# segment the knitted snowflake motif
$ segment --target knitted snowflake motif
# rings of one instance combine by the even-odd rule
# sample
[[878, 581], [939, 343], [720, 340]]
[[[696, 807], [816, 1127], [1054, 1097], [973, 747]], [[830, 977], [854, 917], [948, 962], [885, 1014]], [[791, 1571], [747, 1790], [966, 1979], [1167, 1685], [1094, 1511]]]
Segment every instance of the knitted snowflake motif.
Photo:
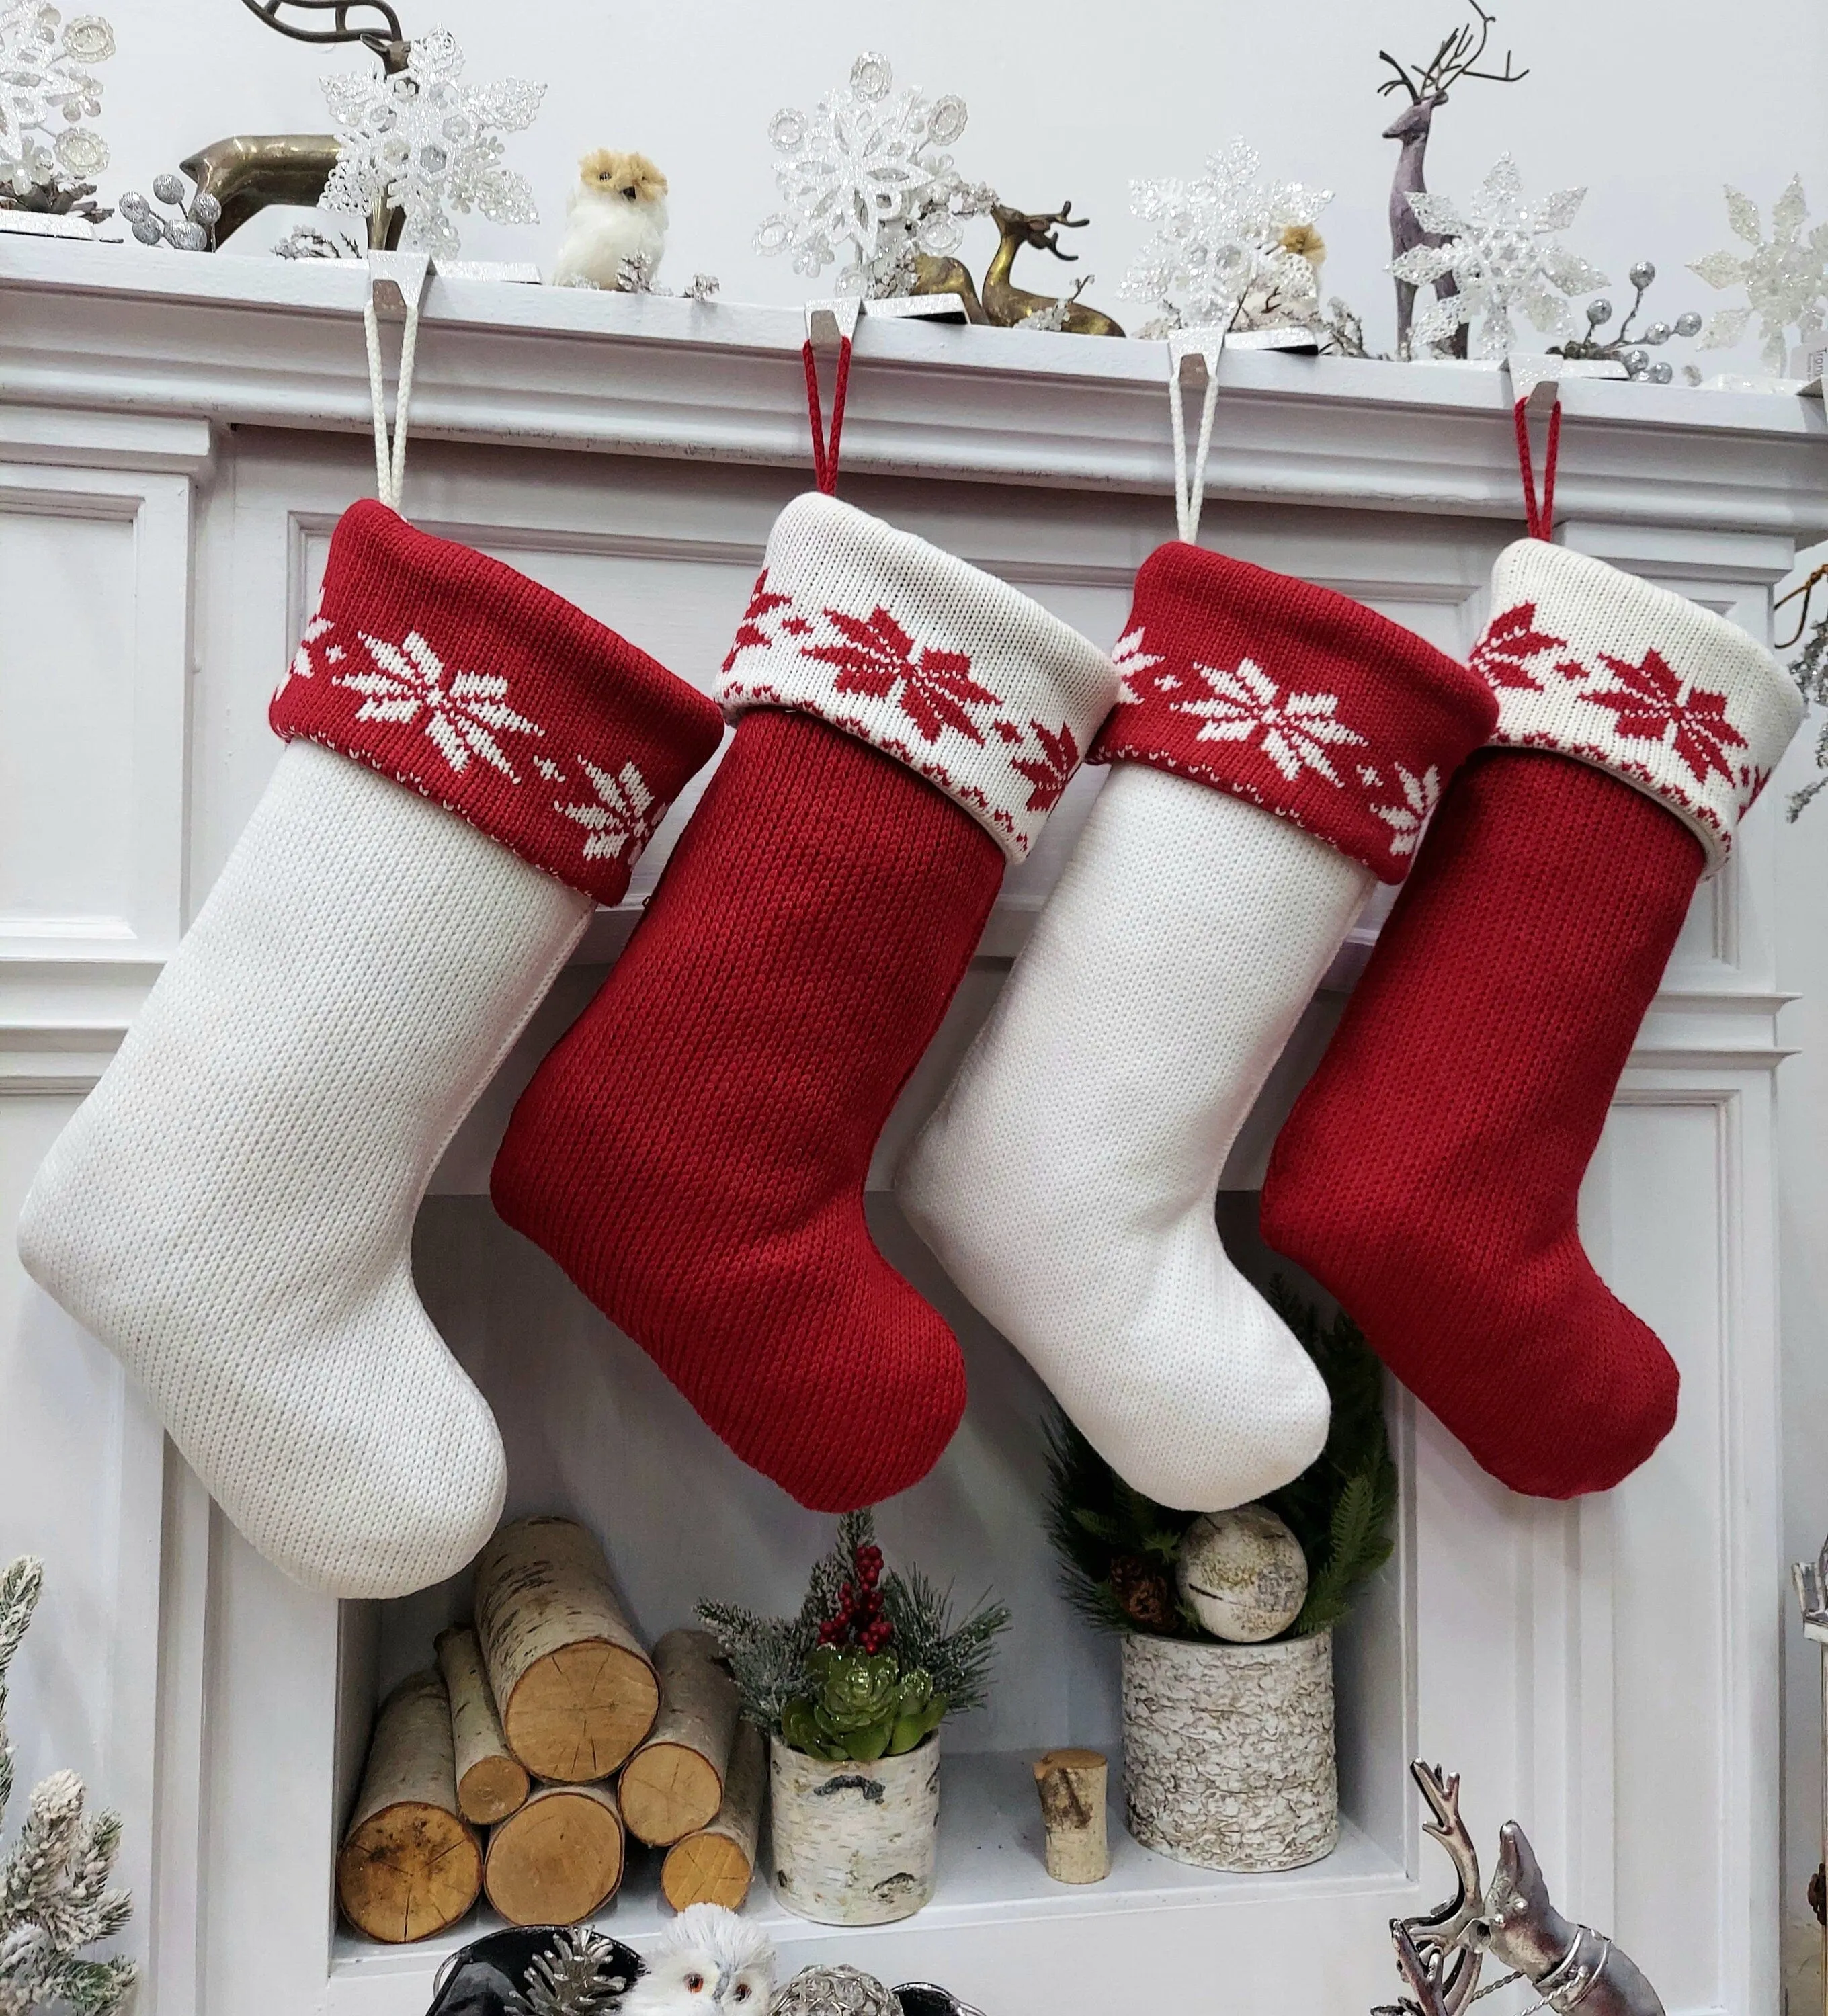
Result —
[[629, 848], [631, 863], [640, 852], [668, 808], [655, 805], [654, 797], [634, 762], [624, 763], [619, 775], [614, 775], [580, 755], [578, 763], [588, 777], [598, 801], [595, 804], [556, 804], [555, 808], [588, 832], [582, 851], [585, 859], [618, 858]]
[[1426, 192], [1412, 192], [1409, 200], [1418, 221], [1445, 243], [1416, 247], [1390, 265], [1396, 279], [1420, 286], [1452, 274], [1459, 292], [1433, 300], [1412, 324], [1411, 345], [1420, 352], [1448, 342], [1462, 324], [1481, 323], [1477, 355], [1501, 358], [1518, 347], [1513, 313], [1520, 312], [1538, 333], [1562, 342], [1583, 333], [1569, 298], [1607, 285], [1604, 275], [1553, 241], [1572, 225], [1586, 192], [1584, 188], [1563, 189], [1531, 203], [1524, 199], [1521, 175], [1508, 153], [1499, 159], [1463, 210], [1450, 198]]
[[967, 710], [973, 705], [1001, 705], [999, 696], [972, 678], [972, 659], [964, 653], [916, 645], [915, 639], [884, 607], [877, 607], [866, 619], [829, 607], [822, 612], [845, 641], [803, 648], [803, 656], [837, 668], [835, 690], [884, 698], [900, 686], [899, 706], [923, 739], [931, 744], [944, 729], [951, 729], [981, 745], [984, 733]]
[[1112, 652], [1112, 662], [1120, 676], [1120, 703], [1139, 705], [1146, 696], [1132, 681], [1139, 681], [1143, 673], [1163, 662], [1162, 655], [1149, 652], [1145, 647], [1145, 632], [1140, 625], [1119, 638]]
[[1209, 682], [1207, 698], [1174, 704], [1174, 711], [1203, 718], [1196, 740], [1249, 743], [1261, 736], [1262, 751], [1289, 782], [1296, 780], [1305, 768], [1337, 786], [1344, 783], [1326, 754], [1328, 745], [1363, 745], [1366, 740], [1335, 718], [1340, 698], [1334, 693], [1285, 693], [1261, 667], [1247, 657], [1232, 671], [1196, 664], [1194, 669]]
[[344, 675], [335, 683], [364, 696], [355, 718], [407, 724], [426, 714], [423, 733], [434, 743], [455, 773], [465, 772], [473, 754], [516, 783], [520, 778], [494, 735], [498, 731], [542, 736], [545, 730], [506, 704], [509, 682], [501, 675], [459, 671], [446, 682], [447, 668], [441, 655], [415, 630], [398, 645], [359, 632], [375, 669]]
[[1024, 808], [1031, 812], [1049, 812], [1058, 801], [1079, 765], [1081, 756], [1069, 724], [1063, 724], [1056, 733], [1031, 718], [1030, 725], [1035, 730], [1041, 751], [1038, 756], [1012, 758], [1012, 768], [1035, 786]]
[[1692, 686], [1652, 646], [1636, 664], [1602, 653], [1600, 662], [1611, 675], [1611, 683], [1592, 690], [1585, 697], [1614, 715], [1621, 737], [1669, 746], [1701, 783], [1712, 772], [1731, 785], [1738, 780], [1725, 752], [1747, 747], [1746, 740], [1726, 718], [1725, 695]]
[[[1543, 690], [1542, 679], [1535, 668], [1535, 661], [1549, 653], [1567, 651], [1566, 640], [1536, 629], [1536, 604], [1527, 602], [1507, 609], [1494, 617], [1471, 653], [1469, 667], [1495, 689]], [[1586, 669], [1578, 660], [1570, 659], [1553, 668], [1564, 676], [1577, 681], [1586, 677]]]
[[[1414, 775], [1399, 763], [1394, 766], [1403, 801], [1398, 805], [1371, 807], [1371, 815], [1388, 824], [1392, 829], [1389, 845], [1391, 855], [1400, 858], [1416, 852], [1427, 821], [1438, 802], [1442, 787], [1438, 768], [1430, 765], [1420, 777]], [[1375, 781], [1375, 773], [1367, 774], [1367, 783]]]
[[1744, 285], [1747, 305], [1722, 309], [1710, 318], [1699, 340], [1702, 348], [1727, 347], [1738, 343], [1754, 316], [1758, 317], [1763, 365], [1771, 373], [1782, 374], [1787, 358], [1787, 332], [1794, 327], [1805, 348], [1828, 327], [1828, 222], [1809, 229], [1807, 200], [1800, 177], [1794, 177], [1772, 207], [1770, 240], [1764, 238], [1758, 210], [1747, 196], [1729, 185], [1725, 190], [1729, 225], [1736, 236], [1752, 250], [1742, 254], [1723, 249], [1691, 263], [1689, 270], [1717, 290]]

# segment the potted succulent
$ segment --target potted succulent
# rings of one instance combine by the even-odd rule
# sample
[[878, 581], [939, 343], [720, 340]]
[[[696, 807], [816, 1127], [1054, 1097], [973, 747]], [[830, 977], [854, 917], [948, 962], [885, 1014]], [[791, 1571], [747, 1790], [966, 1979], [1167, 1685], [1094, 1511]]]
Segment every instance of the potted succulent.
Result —
[[1330, 1853], [1339, 1834], [1331, 1634], [1362, 1583], [1390, 1557], [1398, 1486], [1383, 1413], [1381, 1366], [1347, 1316], [1326, 1321], [1277, 1278], [1268, 1298], [1318, 1364], [1332, 1395], [1332, 1422], [1325, 1450], [1308, 1471], [1261, 1503], [1199, 1515], [1159, 1506], [1125, 1485], [1063, 1416], [1051, 1427], [1049, 1532], [1062, 1558], [1068, 1599], [1096, 1625], [1122, 1634], [1126, 1823], [1139, 1841], [1178, 1861], [1228, 1871], [1258, 1871], [1298, 1867]]
[[887, 1571], [868, 1510], [846, 1515], [833, 1551], [815, 1567], [806, 1599], [795, 1618], [767, 1618], [736, 1605], [703, 1603], [697, 1614], [721, 1646], [742, 1695], [744, 1715], [768, 1735], [771, 1757], [771, 1820], [777, 1896], [790, 1911], [822, 1923], [863, 1925], [909, 1917], [930, 1901], [934, 1889], [938, 1808], [938, 1730], [945, 1716], [982, 1704], [995, 1639], [1009, 1622], [1005, 1607], [987, 1604], [954, 1629], [950, 1598], [916, 1570]]

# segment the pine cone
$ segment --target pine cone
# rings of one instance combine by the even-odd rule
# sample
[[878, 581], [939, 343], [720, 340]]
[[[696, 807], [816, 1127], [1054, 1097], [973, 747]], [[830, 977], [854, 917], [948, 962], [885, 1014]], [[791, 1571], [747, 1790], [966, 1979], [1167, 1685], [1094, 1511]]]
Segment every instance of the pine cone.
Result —
[[1125, 1555], [1112, 1559], [1109, 1579], [1113, 1595], [1125, 1616], [1140, 1628], [1151, 1632], [1171, 1629], [1178, 1618], [1176, 1600], [1165, 1573], [1141, 1556]]

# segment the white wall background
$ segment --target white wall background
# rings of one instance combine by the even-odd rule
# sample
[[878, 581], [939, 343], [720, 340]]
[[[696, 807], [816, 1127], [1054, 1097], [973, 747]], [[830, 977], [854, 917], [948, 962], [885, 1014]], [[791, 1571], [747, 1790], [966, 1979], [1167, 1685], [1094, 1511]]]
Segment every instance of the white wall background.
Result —
[[[550, 258], [575, 156], [594, 145], [640, 146], [672, 178], [672, 281], [700, 267], [718, 272], [730, 297], [790, 301], [814, 288], [750, 246], [773, 196], [765, 125], [777, 106], [811, 103], [866, 45], [891, 56], [899, 81], [965, 95], [973, 123], [955, 152], [961, 170], [1038, 209], [1070, 198], [1096, 221], [1081, 248], [1097, 301], [1123, 316], [1115, 286], [1139, 233], [1126, 213], [1132, 176], [1195, 173], [1204, 153], [1241, 132], [1260, 146], [1268, 171], [1333, 189], [1326, 286], [1365, 311], [1374, 347], [1391, 340], [1385, 205], [1394, 147], [1379, 137], [1392, 106], [1376, 96], [1378, 47], [1420, 56], [1455, 22], [1455, 0], [1315, 0], [1302, 9], [1147, 0], [1118, 10], [1077, 0], [1008, 0], [994, 8], [937, 0], [918, 13], [797, 0], [627, 0], [618, 6], [572, 0], [404, 0], [408, 29], [445, 21], [466, 45], [476, 78], [519, 72], [551, 82], [540, 126], [510, 143], [510, 159], [531, 178], [549, 221], [532, 233], [468, 225], [465, 248], [476, 256]], [[1531, 190], [1585, 183], [1591, 192], [1571, 242], [1612, 276], [1617, 299], [1630, 262], [1650, 257], [1664, 275], [1652, 299], [1662, 315], [1715, 303], [1685, 263], [1727, 242], [1720, 184], [1730, 180], [1768, 207], [1795, 170], [1828, 217], [1828, 20], [1816, 0], [1670, 0], [1657, 9], [1613, 0], [1513, 0], [1500, 7], [1495, 53], [1509, 42], [1533, 74], [1518, 86], [1466, 85], [1439, 119], [1429, 164], [1434, 188], [1465, 193], [1506, 148], [1515, 152]], [[1828, 801], [1787, 833], [1783, 985], [1804, 998], [1787, 1012], [1786, 1036], [1801, 1053], [1783, 1070], [1787, 1546], [1812, 1554], [1828, 1524]], [[315, 130], [322, 124], [317, 74], [366, 59], [286, 43], [228, 0], [104, 0], [121, 45], [106, 72], [108, 199], [228, 133]], [[0, 1540], [52, 1553], [51, 1604], [65, 1604], [56, 1642], [121, 1628], [77, 1593], [117, 1582], [149, 1603], [149, 1563], [97, 1560], [108, 1479], [98, 1474], [63, 1508]], [[88, 1700], [77, 1662], [32, 1658], [54, 1629], [41, 1626], [19, 1670], [14, 1717], [23, 1784], [59, 1762], [88, 1769], [106, 1705]], [[1802, 1886], [1814, 1862], [1815, 1660], [1792, 1636], [1786, 1906], [1802, 1951]], [[1771, 1602], [1790, 1611], [1783, 1563], [1772, 1563]], [[1809, 765], [1799, 750], [1772, 790], [1802, 781]], [[981, 265], [990, 228], [977, 224], [970, 256]]]
[[[774, 203], [766, 122], [782, 105], [806, 106], [843, 80], [856, 52], [873, 46], [891, 58], [898, 82], [963, 94], [972, 121], [954, 153], [960, 170], [1027, 208], [1054, 208], [1067, 197], [1093, 226], [1074, 235], [1077, 270], [1024, 254], [1025, 283], [1050, 292], [1048, 273], [1096, 272], [1095, 297], [1124, 319], [1115, 289], [1139, 236], [1127, 211], [1131, 178], [1196, 174], [1204, 153], [1241, 133], [1260, 149], [1266, 171], [1335, 192], [1321, 225], [1330, 251], [1323, 284], [1366, 314], [1373, 347], [1387, 347], [1394, 325], [1385, 214], [1395, 146], [1379, 135], [1401, 101], [1376, 97], [1379, 48], [1420, 59], [1467, 12], [1464, 0], [1311, 0], [1303, 7], [1144, 0], [1117, 9], [1078, 0], [934, 0], [916, 11], [816, 0], [399, 0], [408, 32], [444, 22], [466, 46], [475, 81], [516, 73], [550, 84], [540, 124], [510, 142], [510, 158], [532, 181], [546, 222], [532, 231], [466, 225], [471, 256], [551, 258], [578, 155], [599, 145], [645, 149], [671, 178], [672, 243], [663, 279], [713, 270], [734, 299], [792, 301], [819, 289], [751, 249], [754, 226]], [[1764, 209], [1798, 169], [1828, 216], [1828, 26], [1815, 0], [1499, 0], [1491, 57], [1514, 46], [1524, 83], [1464, 85], [1438, 117], [1429, 155], [1431, 187], [1466, 193], [1505, 149], [1514, 152], [1531, 191], [1584, 183], [1591, 191], [1571, 239], [1629, 301], [1625, 270], [1648, 257], [1664, 275], [1652, 298], [1665, 319], [1718, 299], [1682, 267], [1728, 241], [1720, 185], [1731, 180]], [[114, 149], [103, 192], [139, 185], [199, 146], [231, 133], [321, 130], [320, 71], [372, 62], [358, 51], [315, 50], [282, 41], [231, 0], [111, 0], [121, 52], [107, 69], [104, 130]], [[980, 271], [995, 232], [977, 221], [969, 256]]]

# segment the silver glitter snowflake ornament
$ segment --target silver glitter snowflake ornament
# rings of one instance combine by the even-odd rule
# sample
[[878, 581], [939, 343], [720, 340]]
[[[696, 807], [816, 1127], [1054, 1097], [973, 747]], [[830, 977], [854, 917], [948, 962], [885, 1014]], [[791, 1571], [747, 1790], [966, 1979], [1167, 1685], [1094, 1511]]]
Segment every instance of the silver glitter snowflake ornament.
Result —
[[401, 247], [448, 257], [459, 251], [461, 239], [448, 213], [477, 211], [495, 222], [519, 225], [538, 222], [538, 213], [527, 178], [504, 166], [502, 137], [532, 125], [542, 103], [546, 85], [513, 77], [484, 88], [462, 83], [465, 56], [453, 35], [441, 26], [412, 41], [407, 68], [391, 76], [373, 72], [330, 75], [320, 80], [340, 145], [337, 163], [326, 186], [321, 207], [366, 217], [380, 204], [404, 212]]
[[1770, 373], [1782, 375], [1787, 359], [1787, 332], [1794, 327], [1805, 349], [1828, 328], [1828, 223], [1808, 229], [1808, 203], [1800, 177], [1794, 177], [1772, 207], [1770, 241], [1764, 239], [1758, 210], [1748, 197], [1729, 185], [1725, 191], [1729, 226], [1751, 252], [1718, 251], [1692, 263], [1689, 269], [1716, 290], [1743, 284], [1748, 304], [1722, 309], [1710, 318], [1700, 337], [1700, 347], [1729, 347], [1739, 341], [1754, 315], [1758, 318], [1763, 365]]
[[1411, 193], [1409, 201], [1423, 227], [1446, 242], [1416, 247], [1392, 263], [1388, 270], [1397, 278], [1420, 286], [1452, 273], [1459, 292], [1432, 301], [1412, 324], [1412, 344], [1419, 351], [1446, 343], [1463, 323], [1481, 322], [1477, 355], [1502, 358], [1518, 347], [1513, 311], [1519, 311], [1544, 336], [1565, 341], [1582, 331], [1568, 297], [1607, 285], [1604, 275], [1553, 241], [1572, 225], [1586, 193], [1584, 188], [1564, 189], [1531, 203], [1523, 196], [1521, 176], [1511, 155], [1501, 157], [1463, 211], [1451, 199], [1425, 192]]
[[784, 207], [764, 220], [755, 236], [756, 250], [769, 257], [790, 253], [794, 272], [814, 276], [836, 261], [837, 293], [876, 299], [911, 290], [917, 255], [944, 256], [958, 247], [963, 218], [986, 212], [995, 199], [991, 189], [963, 182], [946, 150], [964, 131], [969, 113], [963, 99], [950, 93], [928, 101], [916, 87], [894, 95], [891, 63], [881, 55], [866, 52], [852, 64], [847, 87], [832, 92], [811, 112], [783, 108], [771, 121], [768, 137], [778, 159], [775, 183]]
[[103, 16], [87, 14], [65, 22], [57, 9], [40, 0], [16, 0], [0, 7], [0, 184], [15, 197], [27, 197], [64, 178], [77, 180], [95, 175], [108, 164], [110, 150], [100, 136], [81, 122], [99, 116], [103, 88], [88, 67], [114, 55], [114, 31]]
[[1132, 214], [1156, 227], [1127, 272], [1119, 290], [1125, 297], [1160, 303], [1162, 319], [1145, 333], [1163, 335], [1178, 327], [1229, 327], [1241, 319], [1262, 326], [1304, 320], [1317, 305], [1314, 224], [1332, 193], [1296, 183], [1261, 180], [1257, 152], [1240, 139], [1207, 159], [1203, 175], [1189, 181], [1167, 178], [1132, 182]]

